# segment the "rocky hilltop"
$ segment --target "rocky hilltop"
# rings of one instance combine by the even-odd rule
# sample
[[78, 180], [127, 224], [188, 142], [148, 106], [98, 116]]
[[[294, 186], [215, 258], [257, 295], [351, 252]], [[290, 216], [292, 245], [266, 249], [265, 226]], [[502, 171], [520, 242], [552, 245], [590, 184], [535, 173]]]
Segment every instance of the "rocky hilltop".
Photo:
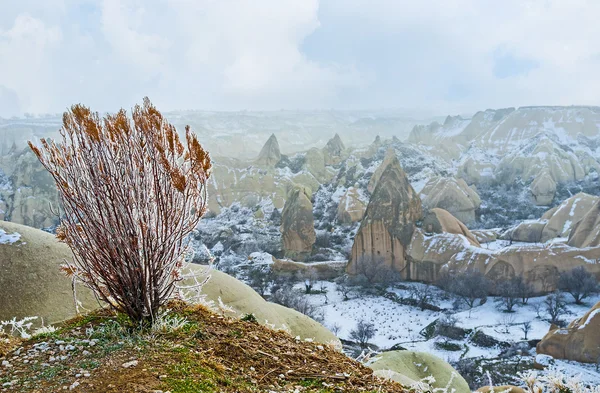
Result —
[[469, 119], [459, 117], [448, 117], [444, 124], [434, 123], [427, 126], [415, 126], [408, 139], [409, 142], [430, 146], [449, 162], [455, 163], [458, 175], [471, 184], [485, 182], [509, 184], [517, 179], [521, 179], [531, 184], [531, 193], [537, 204], [546, 205], [552, 201], [556, 188], [555, 184], [581, 180], [588, 174], [599, 171], [597, 148], [600, 131], [600, 107], [523, 107], [516, 109], [512, 108], [479, 112]]
[[405, 272], [406, 264], [406, 249], [409, 244], [417, 222], [422, 218], [421, 200], [410, 184], [406, 175], [395, 156], [388, 154], [389, 159], [382, 164], [383, 170], [371, 197], [360, 227], [355, 237], [350, 261], [347, 269], [351, 274], [355, 274], [361, 270], [375, 264], [380, 260], [387, 266], [400, 273]]

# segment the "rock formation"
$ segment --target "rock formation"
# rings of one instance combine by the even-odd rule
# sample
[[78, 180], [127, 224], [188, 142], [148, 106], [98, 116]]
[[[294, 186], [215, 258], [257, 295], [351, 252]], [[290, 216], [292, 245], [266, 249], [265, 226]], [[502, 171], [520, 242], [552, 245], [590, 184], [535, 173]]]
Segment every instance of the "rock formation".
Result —
[[4, 157], [7, 171], [5, 175], [10, 176], [10, 188], [0, 188], [0, 198], [4, 203], [4, 218], [9, 221], [37, 228], [51, 227], [57, 224], [58, 220], [52, 208], [57, 209], [59, 205], [57, 192], [55, 184], [51, 176], [39, 162], [28, 148]]
[[422, 222], [422, 227], [426, 233], [448, 233], [462, 235], [473, 245], [478, 247], [481, 245], [476, 238], [462, 222], [453, 216], [446, 210], [438, 208], [434, 208], [429, 210]]
[[273, 133], [267, 141], [261, 150], [257, 159], [256, 160], [256, 164], [258, 165], [271, 167], [277, 164], [281, 159], [281, 155], [279, 145], [276, 137]]
[[492, 242], [496, 240], [497, 240], [500, 235], [497, 230], [489, 229], [482, 229], [480, 230], [472, 230], [471, 232], [480, 244], [484, 244]]
[[339, 135], [336, 133], [334, 137], [328, 141], [323, 151], [324, 151], [325, 160], [327, 165], [331, 165], [339, 163], [341, 161], [343, 153], [346, 148]]
[[565, 328], [560, 328], [554, 325], [551, 326], [550, 330], [537, 345], [537, 353], [549, 355], [557, 359], [566, 359], [581, 362], [596, 363], [600, 356], [600, 301], [589, 311], [582, 317], [573, 321]]
[[564, 201], [557, 207], [548, 211], [542, 216], [542, 220], [548, 220], [547, 224], [544, 228], [542, 235], [542, 242], [558, 237], [568, 237], [575, 224], [584, 217], [584, 216], [600, 198], [598, 197], [583, 193], [579, 193]]
[[326, 166], [326, 161], [324, 151], [316, 148], [311, 148], [306, 152], [305, 157], [305, 164], [306, 168], [314, 177], [320, 181], [324, 181], [328, 179], [328, 174]]
[[[432, 388], [441, 390], [449, 387], [448, 391], [453, 391], [456, 393], [470, 393], [471, 391], [467, 383], [452, 366], [443, 360], [425, 352], [407, 351], [387, 351], [375, 357], [369, 367], [375, 370], [375, 375], [396, 381], [406, 386], [409, 386], [430, 376], [436, 378]], [[448, 387], [451, 380], [452, 382]]]
[[343, 224], [348, 224], [362, 220], [366, 208], [365, 203], [361, 200], [359, 190], [354, 187], [350, 187], [343, 196], [342, 196], [338, 205], [337, 214], [337, 220]]
[[384, 264], [405, 276], [406, 260], [406, 248], [409, 244], [415, 228], [415, 223], [422, 218], [421, 200], [411, 186], [397, 158], [393, 155], [381, 164], [385, 168], [373, 192], [360, 227], [355, 237], [350, 260], [347, 269], [350, 274], [357, 274], [359, 267], [381, 260]]
[[367, 188], [371, 195], [374, 191], [376, 186], [384, 171], [390, 163], [395, 162], [393, 160], [398, 161], [395, 150], [392, 148], [388, 148], [385, 155], [383, 162], [379, 165], [373, 174], [370, 179]]
[[[591, 210], [595, 203], [600, 200], [598, 197], [583, 193], [579, 193], [566, 200], [558, 206], [549, 210], [538, 220], [530, 220], [522, 222], [511, 228], [501, 235], [501, 239], [508, 240], [519, 242], [543, 243], [556, 238], [568, 238], [577, 223]], [[571, 244], [576, 247], [576, 242]]]
[[553, 200], [557, 189], [557, 184], [549, 173], [548, 171], [544, 171], [536, 177], [530, 186], [530, 190], [536, 205], [542, 206], [550, 204]]
[[288, 258], [302, 261], [311, 254], [313, 245], [315, 243], [316, 237], [314, 226], [313, 210], [310, 192], [304, 187], [296, 186], [290, 193], [282, 212], [282, 220], [281, 229], [285, 254]]
[[597, 148], [594, 141], [600, 129], [600, 110], [596, 107], [522, 107], [517, 109], [511, 108], [479, 112], [470, 119], [458, 117], [448, 117], [442, 125], [435, 122], [428, 126], [415, 126], [409, 137], [409, 142], [427, 145], [441, 157], [459, 162], [457, 176], [465, 179], [469, 184], [482, 182], [503, 183], [510, 183], [519, 178], [525, 181], [536, 181], [532, 190], [536, 203], [543, 204], [551, 198], [552, 182], [558, 183], [582, 180], [587, 174], [600, 172], [600, 164], [592, 152]]
[[446, 210], [459, 220], [467, 225], [473, 224], [476, 220], [475, 213], [481, 204], [481, 201], [477, 193], [467, 185], [465, 181], [461, 179], [438, 177], [430, 180], [425, 186], [421, 192], [423, 206], [428, 209], [439, 208]]
[[489, 250], [484, 247], [476, 247], [469, 243], [464, 236], [447, 233], [428, 236], [418, 229], [414, 234], [408, 252], [410, 264], [411, 279], [432, 282], [438, 279], [442, 271], [449, 271], [460, 272], [473, 269], [481, 272], [491, 279], [496, 280], [519, 276], [523, 276], [534, 288], [537, 293], [547, 293], [556, 289], [559, 274], [582, 265], [587, 270], [600, 278], [600, 247], [580, 249], [571, 247], [563, 243], [547, 244], [517, 245], [510, 246], [497, 250]]
[[580, 162], [580, 159], [568, 149], [566, 151], [562, 145], [547, 137], [537, 137], [527, 141], [520, 149], [515, 149], [507, 152], [498, 165], [497, 172], [498, 180], [502, 182], [511, 182], [518, 178], [525, 179], [535, 179], [546, 175], [556, 182], [561, 183], [580, 180], [584, 178], [586, 173]]
[[524, 242], [537, 243], [542, 242], [542, 233], [548, 222], [547, 220], [529, 220], [520, 223], [514, 227], [511, 228], [501, 235], [501, 239], [505, 240], [509, 240], [512, 242]]
[[600, 199], [592, 207], [574, 226], [569, 236], [568, 245], [579, 248], [596, 247], [600, 246]]

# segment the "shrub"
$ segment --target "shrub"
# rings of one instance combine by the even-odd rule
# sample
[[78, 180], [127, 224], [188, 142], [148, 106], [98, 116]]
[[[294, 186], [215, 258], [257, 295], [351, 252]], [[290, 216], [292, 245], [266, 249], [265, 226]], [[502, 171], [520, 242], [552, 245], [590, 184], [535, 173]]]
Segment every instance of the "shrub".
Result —
[[517, 284], [518, 284], [516, 280], [511, 279], [500, 282], [496, 287], [496, 291], [498, 296], [495, 300], [497, 304], [499, 309], [506, 312], [513, 312], [515, 307], [519, 301], [519, 297]]
[[460, 351], [462, 348], [460, 344], [451, 342], [449, 341], [437, 341], [433, 344], [436, 349], [448, 351]]
[[74, 253], [74, 262], [64, 266], [65, 272], [80, 280], [95, 293], [99, 299], [125, 313], [134, 321], [148, 321], [157, 316], [158, 308], [171, 298], [176, 288], [176, 282], [182, 279], [181, 271], [188, 248], [188, 237], [205, 213], [207, 200], [206, 185], [211, 169], [210, 157], [187, 126], [185, 147], [176, 130], [146, 98], [143, 105], [134, 107], [132, 123], [123, 109], [114, 115], [107, 115], [102, 119], [85, 106], [76, 105], [63, 115], [63, 126], [60, 131], [62, 143], [41, 139], [41, 149], [29, 143], [30, 147], [55, 180], [64, 212], [64, 217], [57, 231], [57, 238], [68, 245]]
[[473, 308], [477, 299], [485, 299], [489, 292], [490, 282], [483, 274], [477, 271], [465, 271], [467, 272], [451, 274], [444, 278], [443, 284], [446, 289], [458, 296], [459, 299], [471, 309]]
[[544, 301], [545, 309], [548, 314], [550, 318], [551, 323], [556, 324], [560, 323], [559, 319], [561, 315], [567, 311], [565, 299], [563, 293], [557, 292], [547, 296], [547, 297]]
[[568, 293], [572, 296], [576, 304], [582, 304], [583, 300], [598, 290], [598, 282], [595, 276], [586, 270], [582, 265], [569, 271], [561, 273], [559, 277], [558, 284], [559, 289]]
[[270, 299], [273, 302], [295, 310], [303, 314], [308, 316], [318, 322], [323, 323], [324, 321], [324, 313], [322, 309], [315, 305], [309, 302], [308, 298], [301, 293], [301, 291], [295, 290], [290, 285], [285, 285], [274, 290]]
[[376, 330], [374, 324], [370, 322], [363, 320], [359, 320], [356, 325], [355, 329], [350, 331], [350, 338], [355, 341], [358, 342], [361, 347], [364, 348], [367, 346], [369, 340], [375, 336]]

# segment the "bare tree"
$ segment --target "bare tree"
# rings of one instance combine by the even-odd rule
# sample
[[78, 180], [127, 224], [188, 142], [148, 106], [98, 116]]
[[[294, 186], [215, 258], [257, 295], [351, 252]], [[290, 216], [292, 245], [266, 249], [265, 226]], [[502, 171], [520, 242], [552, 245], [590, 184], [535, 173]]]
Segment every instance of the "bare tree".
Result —
[[335, 335], [338, 336], [339, 333], [341, 329], [341, 326], [339, 324], [335, 323], [330, 327], [331, 332]]
[[433, 303], [434, 299], [434, 291], [430, 285], [413, 285], [410, 289], [410, 295], [420, 309], [423, 310], [429, 305]]
[[295, 310], [310, 317], [315, 320], [321, 323], [324, 321], [324, 313], [321, 308], [311, 303], [307, 297], [303, 295], [302, 290], [294, 290], [291, 285], [284, 285], [284, 286], [276, 289], [271, 295], [270, 300], [273, 302]]
[[531, 297], [533, 296], [535, 291], [531, 284], [525, 281], [524, 276], [517, 276], [512, 279], [515, 291], [516, 291], [516, 295], [520, 300], [522, 305], [526, 305]]
[[29, 143], [30, 147], [55, 180], [65, 217], [57, 231], [57, 238], [68, 245], [74, 253], [74, 262], [65, 266], [64, 271], [79, 279], [106, 303], [124, 312], [134, 321], [151, 321], [161, 305], [171, 298], [176, 288], [176, 282], [182, 279], [181, 271], [188, 248], [188, 237], [207, 210], [206, 184], [211, 170], [211, 159], [190, 129], [186, 126], [186, 145], [181, 142], [176, 130], [146, 98], [143, 105], [134, 107], [131, 121], [124, 110], [102, 118], [83, 105], [76, 105], [64, 114], [60, 143], [50, 140], [41, 139], [41, 149]]
[[584, 299], [588, 297], [592, 294], [598, 292], [598, 281], [594, 275], [586, 270], [583, 266], [578, 266], [569, 271], [561, 273], [559, 277], [558, 284], [559, 289], [568, 293], [573, 297], [576, 304], [582, 304]]
[[375, 327], [373, 323], [367, 322], [364, 320], [359, 320], [356, 325], [355, 329], [350, 331], [350, 338], [355, 341], [358, 342], [362, 349], [367, 346], [369, 340], [373, 338], [376, 332]]
[[544, 301], [545, 309], [551, 319], [551, 323], [556, 324], [560, 323], [559, 319], [561, 315], [567, 311], [565, 298], [562, 293], [557, 291], [555, 293], [548, 295]]
[[517, 281], [510, 279], [512, 280], [505, 280], [496, 285], [496, 290], [498, 297], [496, 297], [495, 302], [498, 304], [499, 308], [505, 312], [514, 312], [514, 307], [518, 304], [519, 300], [517, 289]]
[[515, 316], [511, 314], [505, 314], [500, 318], [500, 323], [504, 328], [503, 332], [506, 334], [510, 334], [510, 327], [514, 324], [515, 320]]
[[532, 330], [532, 326], [531, 322], [527, 321], [522, 324], [521, 329], [523, 331], [524, 335], [524, 340], [527, 340], [528, 338], [528, 333]]
[[274, 280], [272, 271], [269, 267], [265, 268], [261, 266], [250, 269], [248, 274], [249, 286], [251, 287], [258, 293], [263, 297], [264, 297], [271, 286]]
[[341, 293], [343, 297], [344, 302], [345, 301], [349, 300], [350, 293], [352, 292], [352, 287], [350, 281], [350, 279], [348, 275], [345, 274], [335, 279], [335, 282], [337, 291]]
[[309, 295], [312, 291], [315, 283], [318, 279], [318, 273], [314, 267], [310, 267], [301, 273], [300, 277], [303, 282], [304, 282], [305, 288], [305, 293]]
[[366, 283], [371, 286], [375, 284], [386, 285], [393, 282], [398, 279], [398, 274], [389, 266], [385, 263], [385, 259], [381, 256], [362, 255], [358, 258], [355, 264], [356, 268], [356, 273], [364, 278]]
[[490, 281], [481, 273], [477, 271], [465, 271], [467, 272], [451, 274], [447, 279], [448, 281], [447, 286], [449, 290], [458, 296], [460, 300], [466, 304], [471, 310], [474, 306], [477, 299], [485, 299], [489, 293]]

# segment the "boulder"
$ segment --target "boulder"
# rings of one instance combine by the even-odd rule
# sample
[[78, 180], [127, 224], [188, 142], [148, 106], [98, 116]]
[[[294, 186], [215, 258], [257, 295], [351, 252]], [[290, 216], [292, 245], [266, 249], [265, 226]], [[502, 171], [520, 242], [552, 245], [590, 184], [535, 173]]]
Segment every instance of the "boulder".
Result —
[[295, 186], [285, 203], [282, 213], [282, 220], [281, 229], [283, 241], [283, 246], [286, 257], [297, 260], [304, 260], [311, 254], [313, 245], [316, 240], [316, 234], [314, 228], [313, 210], [310, 193], [305, 187]]
[[536, 205], [540, 206], [549, 205], [553, 201], [557, 188], [557, 184], [549, 173], [548, 171], [544, 171], [536, 177], [530, 186], [530, 190], [534, 201]]
[[[76, 316], [70, 280], [59, 270], [64, 261], [72, 259], [72, 253], [66, 245], [58, 242], [54, 236], [46, 232], [10, 222], [0, 221], [0, 320], [8, 320], [14, 317], [18, 320], [35, 315], [47, 325], [59, 322]], [[210, 280], [201, 288], [208, 301], [218, 302], [219, 298], [235, 310], [236, 315], [253, 314], [261, 324], [274, 324], [276, 328], [288, 327], [292, 335], [304, 338], [311, 338], [323, 343], [340, 343], [334, 334], [315, 321], [298, 312], [266, 301], [251, 288], [240, 281], [222, 272], [212, 270]], [[98, 308], [98, 304], [90, 290], [77, 284], [77, 298], [82, 304], [82, 311], [88, 311]], [[197, 265], [189, 265], [193, 272], [201, 276], [205, 274], [205, 267]], [[183, 285], [191, 285], [195, 283], [184, 281]]]
[[446, 210], [459, 220], [467, 225], [474, 224], [476, 219], [475, 213], [481, 204], [481, 201], [478, 195], [473, 189], [469, 187], [463, 179], [450, 178], [446, 177], [438, 177], [430, 179], [421, 192], [421, 197], [423, 202], [423, 206], [428, 209], [439, 208]]
[[[59, 243], [53, 235], [43, 231], [11, 222], [0, 221], [0, 321], [14, 318], [18, 320], [28, 317], [37, 317], [46, 324], [52, 324], [72, 317], [76, 314], [70, 280], [58, 269], [65, 260], [72, 260], [72, 253], [66, 244]], [[85, 309], [95, 309], [98, 305], [90, 291], [79, 285], [77, 291], [77, 297]]]
[[261, 150], [257, 159], [256, 160], [256, 164], [258, 165], [270, 167], [275, 166], [281, 159], [281, 155], [278, 141], [275, 135], [273, 133], [267, 141]]
[[495, 175], [496, 165], [492, 162], [477, 160], [471, 157], [467, 157], [459, 166], [457, 172], [457, 176], [463, 179], [470, 184], [492, 183], [495, 179]]
[[422, 228], [428, 233], [448, 233], [462, 235], [473, 245], [479, 247], [480, 245], [476, 238], [462, 222], [453, 216], [446, 210], [438, 208], [434, 208], [429, 210], [422, 222]]
[[395, 155], [389, 156], [381, 165], [385, 168], [372, 194], [359, 229], [355, 237], [350, 259], [347, 270], [351, 275], [359, 273], [357, 269], [362, 265], [381, 261], [385, 265], [403, 274], [406, 266], [406, 248], [410, 243], [415, 227], [415, 223], [422, 218], [422, 211], [420, 199], [410, 184], [407, 177]]
[[481, 244], [489, 243], [497, 240], [500, 235], [497, 230], [491, 229], [487, 229], [489, 230], [472, 230], [471, 232], [476, 239]]
[[349, 224], [360, 221], [362, 220], [366, 207], [365, 203], [361, 199], [360, 194], [358, 189], [354, 187], [350, 187], [340, 199], [337, 211], [337, 221], [343, 224]]
[[584, 216], [600, 198], [598, 197], [583, 193], [579, 193], [564, 201], [556, 208], [549, 210], [542, 216], [542, 220], [547, 220], [547, 223], [543, 230], [541, 241], [544, 242], [557, 237], [563, 238], [568, 237], [576, 223], [580, 221]]
[[394, 380], [402, 384], [410, 386], [413, 382], [418, 382], [430, 376], [435, 377], [435, 382], [432, 387], [435, 389], [443, 389], [449, 386], [448, 391], [453, 391], [456, 393], [470, 393], [471, 391], [468, 384], [460, 374], [449, 364], [443, 360], [428, 353], [412, 351], [387, 351], [375, 357], [369, 367], [374, 370], [378, 376]]
[[592, 207], [583, 217], [583, 218], [576, 223], [569, 235], [568, 244], [573, 247], [583, 248], [600, 246], [600, 199]]
[[542, 235], [543, 231], [547, 224], [548, 220], [529, 220], [520, 223], [517, 225], [509, 229], [501, 235], [501, 239], [517, 242], [524, 242], [537, 243], [541, 242], [543, 237]]
[[555, 325], [551, 326], [550, 330], [537, 345], [537, 353], [551, 356], [557, 359], [564, 359], [589, 363], [596, 363], [600, 357], [600, 301], [589, 311], [582, 317], [573, 321], [565, 328], [560, 328]]

